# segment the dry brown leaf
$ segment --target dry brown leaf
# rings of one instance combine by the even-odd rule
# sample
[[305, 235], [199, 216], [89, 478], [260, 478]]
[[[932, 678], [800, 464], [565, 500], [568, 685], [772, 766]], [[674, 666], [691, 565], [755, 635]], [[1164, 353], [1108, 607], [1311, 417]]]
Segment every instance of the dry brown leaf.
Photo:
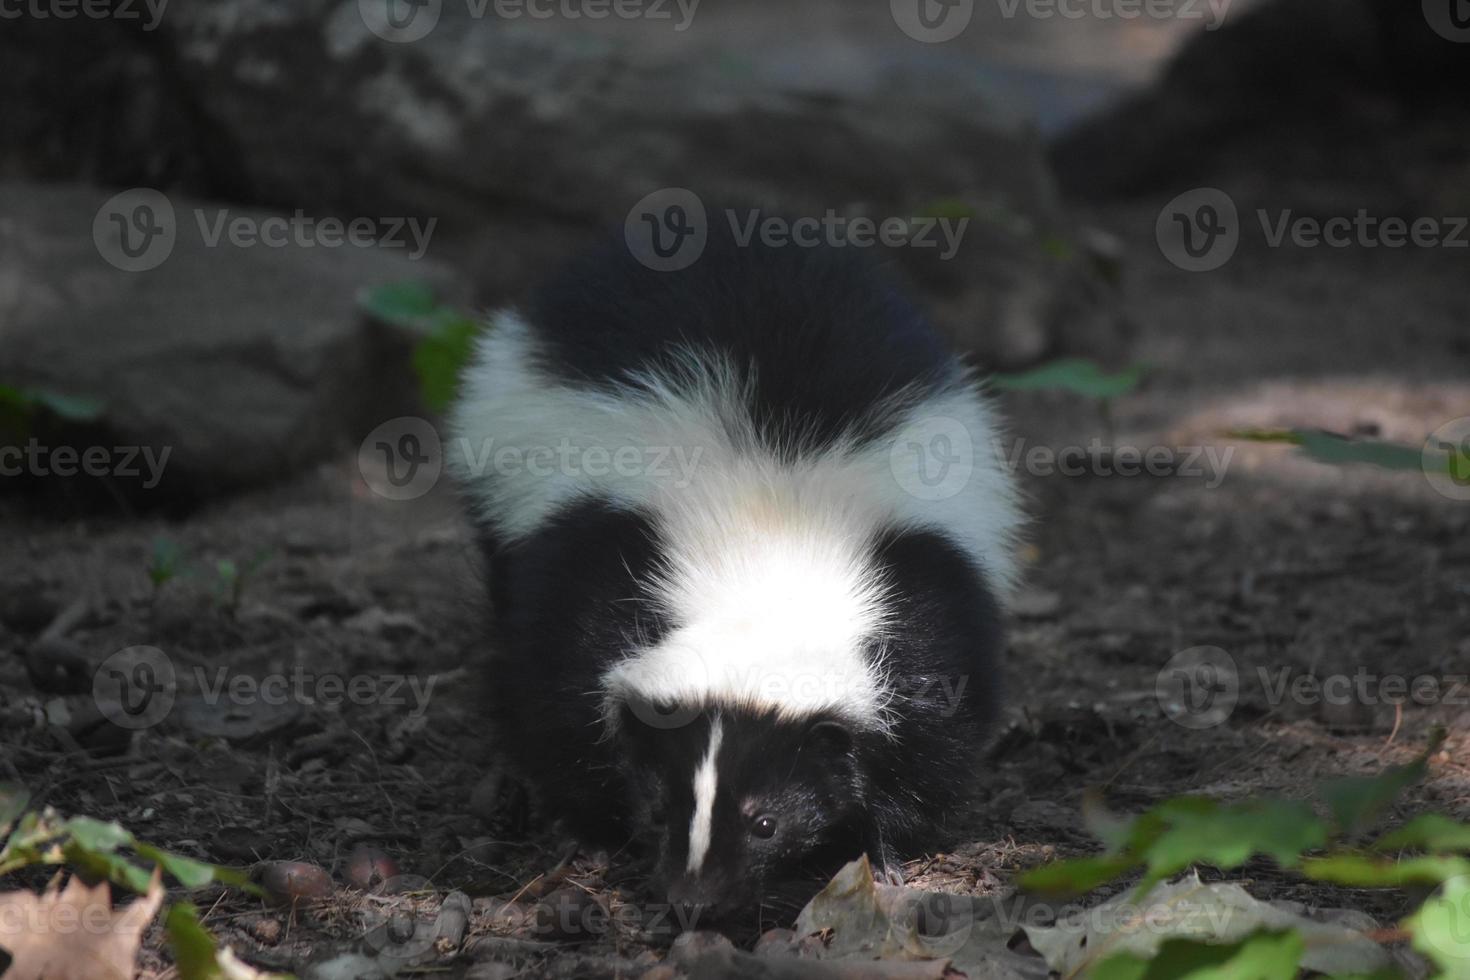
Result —
[[120, 911], [112, 907], [108, 883], [88, 886], [75, 876], [59, 887], [60, 875], [39, 895], [27, 890], [0, 894], [0, 944], [13, 959], [5, 980], [130, 980], [135, 974], [135, 961], [144, 931], [157, 914], [164, 896], [159, 869], [155, 869], [147, 893]]

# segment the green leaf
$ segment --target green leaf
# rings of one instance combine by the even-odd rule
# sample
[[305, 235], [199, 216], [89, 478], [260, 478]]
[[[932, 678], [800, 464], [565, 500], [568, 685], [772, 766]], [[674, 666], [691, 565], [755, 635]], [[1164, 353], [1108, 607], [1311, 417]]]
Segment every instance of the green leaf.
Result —
[[1000, 390], [1061, 390], [1101, 399], [1112, 399], [1128, 393], [1137, 387], [1146, 370], [1140, 365], [1135, 365], [1115, 374], [1105, 373], [1096, 363], [1083, 359], [1062, 359], [1045, 364], [1026, 372], [994, 375], [990, 382]]
[[36, 404], [58, 417], [67, 421], [84, 423], [97, 421], [103, 414], [105, 408], [99, 400], [84, 397], [67, 395], [47, 390], [38, 389], [29, 393]]
[[1089, 976], [1094, 980], [1295, 980], [1304, 950], [1303, 939], [1295, 931], [1260, 931], [1236, 943], [1215, 945], [1184, 939], [1172, 939], [1163, 943], [1154, 958], [1146, 960], [1131, 953], [1119, 953], [1102, 962]]
[[1403, 887], [1413, 885], [1436, 885], [1456, 876], [1470, 873], [1470, 862], [1463, 859], [1438, 856], [1423, 856], [1400, 861], [1385, 860], [1358, 854], [1335, 854], [1303, 861], [1302, 871], [1310, 878], [1355, 887]]
[[482, 328], [480, 323], [457, 313], [443, 318], [432, 333], [417, 344], [413, 353], [413, 365], [419, 380], [421, 393], [426, 405], [434, 411], [443, 411], [453, 402], [460, 375], [472, 353], [475, 340]]
[[[1293, 444], [1299, 446], [1302, 454], [1319, 462], [1335, 465], [1362, 463], [1393, 470], [1420, 470], [1424, 463], [1421, 448], [1394, 443], [1352, 439], [1321, 430], [1298, 429], [1245, 428], [1230, 430], [1226, 435], [1231, 438], [1251, 441]], [[1450, 457], [1446, 464], [1452, 468], [1454, 460]]]
[[395, 325], [421, 331], [426, 327], [425, 321], [435, 311], [437, 304], [432, 288], [421, 281], [403, 281], [375, 287], [360, 294], [358, 301], [360, 306], [372, 315]]
[[1303, 454], [1317, 461], [1335, 465], [1358, 463], [1373, 465], [1384, 469], [1419, 471], [1422, 466], [1422, 452], [1420, 448], [1385, 442], [1354, 440], [1318, 430], [1302, 430], [1299, 434]]
[[1404, 826], [1383, 836], [1372, 845], [1372, 849], [1381, 851], [1405, 849], [1418, 849], [1440, 852], [1470, 852], [1470, 824], [1457, 821], [1438, 813], [1425, 813], [1415, 818]]
[[[73, 838], [61, 848], [61, 858], [68, 865], [98, 879], [105, 879], [141, 894], [146, 894], [151, 882], [151, 872], [141, 868], [122, 855], [88, 849]], [[53, 860], [46, 863], [58, 863]]]
[[1442, 969], [1445, 980], [1460, 980], [1470, 975], [1470, 876], [1460, 876], [1447, 881], [1439, 892], [1424, 903], [1420, 909], [1400, 924], [1412, 933], [1411, 946], [1427, 957]]
[[160, 865], [181, 884], [187, 888], [197, 888], [207, 884], [215, 879], [216, 866], [184, 856], [165, 851], [152, 845], [139, 843], [134, 848], [140, 857], [153, 861]]
[[159, 587], [176, 577], [180, 571], [183, 553], [179, 545], [167, 538], [159, 537], [153, 540], [152, 557], [147, 571], [150, 580], [155, 587]]
[[119, 848], [133, 843], [133, 836], [116, 821], [104, 822], [88, 817], [74, 817], [67, 821], [63, 828], [78, 846], [88, 851], [103, 854], [111, 853]]
[[19, 783], [9, 782], [0, 782], [0, 836], [8, 834], [12, 825], [25, 810], [30, 798], [29, 790]]
[[1318, 793], [1328, 805], [1339, 830], [1344, 833], [1354, 833], [1366, 828], [1408, 787], [1421, 779], [1426, 771], [1428, 759], [1444, 740], [1443, 730], [1438, 730], [1431, 736], [1430, 745], [1415, 761], [1403, 766], [1392, 767], [1377, 775], [1369, 777], [1342, 777], [1325, 782], [1319, 786]]
[[215, 980], [221, 976], [214, 940], [199, 922], [197, 910], [190, 902], [179, 902], [171, 905], [165, 919], [165, 926], [180, 980]]
[[1282, 867], [1294, 867], [1303, 851], [1322, 846], [1327, 840], [1327, 829], [1306, 803], [1280, 800], [1265, 800], [1217, 809], [1213, 812], [1178, 812], [1170, 816], [1167, 828], [1146, 849], [1147, 875], [1138, 892], [1142, 894], [1150, 884], [1172, 876], [1197, 863], [1227, 870], [1239, 867], [1256, 854], [1270, 855]]
[[1109, 882], [1130, 871], [1137, 864], [1133, 858], [1118, 856], [1096, 856], [1064, 860], [1028, 870], [1020, 878], [1020, 886], [1029, 891], [1052, 895], [1070, 895], [1084, 893]]

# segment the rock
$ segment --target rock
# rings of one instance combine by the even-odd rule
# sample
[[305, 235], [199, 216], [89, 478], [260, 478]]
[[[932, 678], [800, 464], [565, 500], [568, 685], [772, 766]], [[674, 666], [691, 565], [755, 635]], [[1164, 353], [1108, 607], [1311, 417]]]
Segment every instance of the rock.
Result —
[[715, 932], [701, 930], [681, 933], [674, 941], [668, 953], [669, 962], [687, 969], [704, 957], [733, 950], [733, 944], [727, 937]]
[[594, 234], [620, 230], [637, 202], [659, 188], [691, 187], [706, 204], [754, 202], [798, 217], [969, 218], [952, 258], [944, 247], [897, 247], [889, 256], [923, 289], [943, 326], [992, 366], [1013, 367], [1065, 345], [1116, 341], [1112, 293], [1102, 287], [1057, 197], [1033, 126], [1008, 114], [968, 62], [943, 58], [891, 31], [840, 53], [798, 36], [745, 51], [709, 35], [652, 53], [627, 36], [602, 36], [569, 23], [547, 32], [445, 3], [423, 14], [427, 34], [408, 43], [363, 15], [372, 5], [308, 0], [298, 4], [200, 4], [170, 11], [150, 39], [175, 86], [188, 91], [202, 145], [230, 147], [209, 157], [183, 146], [179, 154], [231, 187], [236, 198], [265, 205], [307, 202], [336, 214], [437, 216], [443, 241], [456, 243], [461, 265], [486, 276], [482, 299], [491, 304], [515, 299], [554, 262]]
[[472, 900], [461, 891], [451, 891], [443, 900], [436, 921], [438, 931], [437, 942], [452, 949], [457, 949], [463, 941], [472, 913]]
[[[404, 407], [394, 393], [412, 380], [407, 356], [387, 359], [355, 304], [360, 289], [416, 278], [453, 292], [453, 278], [437, 267], [379, 247], [309, 247], [230, 244], [228, 237], [209, 239], [220, 216], [253, 224], [274, 216], [176, 195], [126, 198], [109, 205], [110, 192], [75, 187], [0, 183], [0, 343], [0, 376], [9, 384], [58, 392], [97, 403], [101, 417], [68, 425], [54, 440], [80, 455], [64, 458], [59, 445], [45, 445], [31, 476], [101, 474], [117, 491], [139, 500], [199, 496], [276, 479], [358, 442], [386, 413]], [[157, 233], [131, 238], [152, 267], [129, 273], [104, 259], [125, 260], [112, 217], [151, 222]]]
[[265, 945], [274, 945], [280, 940], [283, 930], [282, 924], [278, 919], [271, 917], [258, 917], [249, 922], [248, 929], [253, 938]]
[[0, 588], [0, 623], [17, 633], [39, 633], [47, 627], [61, 610], [57, 597], [40, 581], [32, 580]]
[[[1159, 203], [1194, 185], [1228, 185], [1242, 173], [1266, 172], [1280, 182], [1294, 182], [1297, 198], [1322, 195], [1321, 182], [1339, 185], [1358, 180], [1413, 186], [1423, 174], [1406, 172], [1422, 151], [1445, 158], [1444, 140], [1433, 131], [1464, 131], [1464, 83], [1470, 80], [1470, 61], [1461, 45], [1434, 31], [1425, 14], [1432, 9], [1448, 19], [1451, 3], [1424, 4], [1391, 0], [1277, 0], [1230, 13], [1217, 30], [1198, 32], [1183, 45], [1154, 85], [1075, 127], [1055, 141], [1049, 157], [1067, 194], [1096, 199], [1167, 189]], [[1405, 123], [1446, 111], [1448, 118], [1425, 133], [1422, 146]], [[1362, 188], [1348, 194], [1354, 208], [1364, 206]], [[1449, 178], [1462, 184], [1461, 171], [1450, 166]], [[1470, 31], [1459, 30], [1460, 40], [1470, 40]], [[1405, 146], [1413, 138], [1415, 153]]]
[[761, 956], [791, 956], [796, 955], [796, 940], [794, 932], [790, 929], [784, 928], [773, 928], [764, 932], [758, 939], [753, 948], [754, 953]]
[[25, 649], [25, 663], [30, 680], [38, 690], [49, 693], [68, 694], [89, 692], [92, 688], [92, 674], [97, 667], [82, 645], [67, 639], [42, 636]]

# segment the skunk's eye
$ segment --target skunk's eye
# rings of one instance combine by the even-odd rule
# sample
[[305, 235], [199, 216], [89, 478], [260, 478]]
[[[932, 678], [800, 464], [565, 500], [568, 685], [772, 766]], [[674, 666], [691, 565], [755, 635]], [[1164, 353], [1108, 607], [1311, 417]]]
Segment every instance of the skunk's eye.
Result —
[[753, 836], [764, 839], [769, 839], [775, 834], [777, 827], [776, 819], [769, 815], [760, 815], [753, 820], [751, 826], [751, 832]]

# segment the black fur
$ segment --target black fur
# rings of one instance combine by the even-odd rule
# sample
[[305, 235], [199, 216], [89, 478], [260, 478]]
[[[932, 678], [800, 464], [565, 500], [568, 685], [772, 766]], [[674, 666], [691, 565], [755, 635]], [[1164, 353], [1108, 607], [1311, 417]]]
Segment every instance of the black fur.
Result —
[[707, 246], [698, 261], [678, 272], [659, 272], [642, 266], [622, 242], [611, 243], [579, 257], [537, 293], [526, 311], [542, 347], [541, 367], [554, 377], [595, 387], [627, 384], [635, 373], [665, 363], [671, 347], [703, 348], [726, 353], [740, 369], [755, 368], [754, 421], [773, 443], [802, 435], [805, 446], [817, 447], [857, 423], [881, 400], [911, 384], [934, 390], [956, 379], [954, 358], [922, 315], [891, 287], [870, 261], [852, 249], [776, 248], [736, 244], [723, 218], [712, 219]]
[[[525, 538], [504, 544], [490, 525], [483, 528], [491, 575], [495, 640], [489, 704], [498, 750], [536, 791], [543, 809], [588, 842], [617, 848], [647, 829], [661, 856], [659, 878], [670, 900], [703, 910], [709, 921], [746, 925], [788, 919], [840, 865], [866, 851], [876, 865], [894, 866], [898, 856], [934, 844], [970, 804], [973, 763], [995, 706], [1000, 613], [979, 569], [937, 532], [891, 529], [869, 544], [890, 586], [893, 632], [882, 640], [895, 697], [891, 734], [858, 730], [821, 716], [788, 721], [726, 707], [718, 711], [724, 734], [712, 846], [697, 881], [683, 873], [694, 801], [690, 778], [705, 750], [715, 711], [698, 705], [678, 728], [648, 726], [630, 706], [612, 738], [605, 731], [599, 678], [631, 645], [653, 643], [673, 626], [654, 605], [646, 588], [661, 546], [649, 517], [583, 499]], [[610, 387], [663, 362], [675, 344], [722, 351], [755, 370], [756, 419], [766, 440], [818, 446], [867, 417], [876, 404], [904, 387], [936, 392], [959, 380], [959, 365], [922, 318], [850, 250], [735, 248], [713, 230], [705, 256], [681, 273], [647, 271], [619, 246], [582, 257], [542, 291], [526, 312], [537, 339], [540, 368], [563, 383]], [[750, 820], [763, 813], [774, 815], [779, 829], [769, 841], [751, 836]]]

